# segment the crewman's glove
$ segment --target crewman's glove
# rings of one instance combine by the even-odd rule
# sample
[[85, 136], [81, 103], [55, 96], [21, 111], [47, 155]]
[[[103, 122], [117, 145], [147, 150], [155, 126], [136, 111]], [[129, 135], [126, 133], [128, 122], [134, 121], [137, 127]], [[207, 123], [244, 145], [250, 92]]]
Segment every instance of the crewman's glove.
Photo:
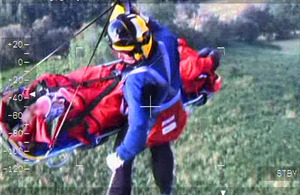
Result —
[[115, 153], [109, 154], [106, 159], [108, 167], [109, 167], [112, 172], [113, 172], [124, 164], [124, 160], [123, 160], [118, 156], [116, 152]]

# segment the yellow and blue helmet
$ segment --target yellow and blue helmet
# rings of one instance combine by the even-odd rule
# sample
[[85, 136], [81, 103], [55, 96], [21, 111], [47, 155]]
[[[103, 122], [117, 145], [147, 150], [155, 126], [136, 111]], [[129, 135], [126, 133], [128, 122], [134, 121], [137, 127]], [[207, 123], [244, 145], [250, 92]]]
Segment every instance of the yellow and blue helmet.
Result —
[[120, 14], [114, 19], [110, 22], [107, 31], [111, 48], [116, 51], [126, 52], [134, 56], [135, 59], [139, 61], [143, 58], [148, 58], [150, 54], [153, 44], [153, 36], [146, 21], [147, 19], [137, 14]]

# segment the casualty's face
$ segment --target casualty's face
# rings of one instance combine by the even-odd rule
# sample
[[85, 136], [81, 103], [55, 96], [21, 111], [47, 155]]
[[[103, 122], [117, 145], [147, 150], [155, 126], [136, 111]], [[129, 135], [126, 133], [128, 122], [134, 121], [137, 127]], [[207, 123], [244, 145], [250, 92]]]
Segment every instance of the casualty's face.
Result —
[[61, 92], [65, 89], [61, 88], [58, 92], [52, 93], [52, 96], [50, 97], [46, 95], [42, 96], [41, 97], [37, 99], [37, 101], [30, 106], [23, 112], [21, 120], [25, 123], [31, 121], [31, 119], [35, 116], [42, 116], [46, 118], [50, 115], [52, 116], [50, 117], [57, 117], [61, 115], [64, 112], [66, 100]]
[[129, 53], [119, 51], [115, 51], [116, 54], [118, 58], [125, 62], [125, 63], [129, 64], [133, 65], [131, 64], [136, 64], [137, 62], [137, 60], [135, 59], [133, 55], [127, 54]]
[[48, 115], [51, 108], [51, 100], [50, 98], [46, 96], [41, 96], [36, 102], [31, 105], [23, 112], [21, 120], [23, 121], [21, 122], [29, 122], [32, 118], [34, 116], [40, 115], [44, 116], [44, 117]]
[[35, 115], [36, 116], [39, 112], [39, 111], [38, 107], [36, 103], [33, 104], [24, 111], [22, 115], [21, 120], [24, 123], [29, 123]]

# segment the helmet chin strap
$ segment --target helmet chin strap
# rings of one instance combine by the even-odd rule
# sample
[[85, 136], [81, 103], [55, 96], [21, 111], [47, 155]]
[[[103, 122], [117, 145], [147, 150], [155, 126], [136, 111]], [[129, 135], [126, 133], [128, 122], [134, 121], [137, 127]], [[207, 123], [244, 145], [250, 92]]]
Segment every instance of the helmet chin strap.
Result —
[[133, 57], [138, 61], [139, 61], [144, 57], [143, 52], [141, 46], [142, 48], [142, 46], [139, 42], [136, 46]]

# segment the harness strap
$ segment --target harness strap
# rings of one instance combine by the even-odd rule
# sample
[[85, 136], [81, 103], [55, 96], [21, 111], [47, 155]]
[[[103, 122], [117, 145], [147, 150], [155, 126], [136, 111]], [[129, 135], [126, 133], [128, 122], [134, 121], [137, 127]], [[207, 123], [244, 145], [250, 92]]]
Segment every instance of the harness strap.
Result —
[[180, 99], [181, 101], [181, 90], [179, 89], [177, 93], [171, 100], [167, 102], [162, 104], [160, 107], [156, 107], [154, 108], [154, 112], [161, 112], [169, 108], [179, 101]]
[[[162, 83], [167, 82], [157, 71], [150, 67], [146, 66], [142, 66], [142, 67], [137, 68], [133, 70], [129, 73], [125, 79], [130, 75], [135, 74], [137, 74], [143, 72], [147, 72], [151, 74], [159, 83]], [[163, 103], [160, 107], [154, 108], [155, 113], [156, 112], [160, 112], [165, 110], [169, 108], [181, 99], [181, 89], [179, 89], [176, 93], [176, 94], [172, 99], [167, 102]], [[172, 90], [173, 88], [171, 87], [168, 89]]]
[[171, 67], [170, 60], [167, 52], [166, 47], [164, 43], [160, 41], [158, 41], [158, 42], [160, 49], [161, 53], [162, 51], [162, 55], [164, 62], [165, 67], [164, 65], [164, 67], [166, 71], [168, 82], [170, 86], [171, 84], [171, 69], [170, 71]]
[[47, 87], [47, 88], [49, 91], [50, 92], [56, 91], [60, 89], [61, 88], [73, 87], [77, 87], [81, 85], [87, 87], [91, 84], [93, 83], [105, 81], [113, 79], [117, 76], [113, 74], [112, 74], [109, 76], [97, 79], [93, 79], [86, 81], [81, 82], [83, 83], [77, 82], [75, 82], [69, 85], [62, 85], [54, 87]]

